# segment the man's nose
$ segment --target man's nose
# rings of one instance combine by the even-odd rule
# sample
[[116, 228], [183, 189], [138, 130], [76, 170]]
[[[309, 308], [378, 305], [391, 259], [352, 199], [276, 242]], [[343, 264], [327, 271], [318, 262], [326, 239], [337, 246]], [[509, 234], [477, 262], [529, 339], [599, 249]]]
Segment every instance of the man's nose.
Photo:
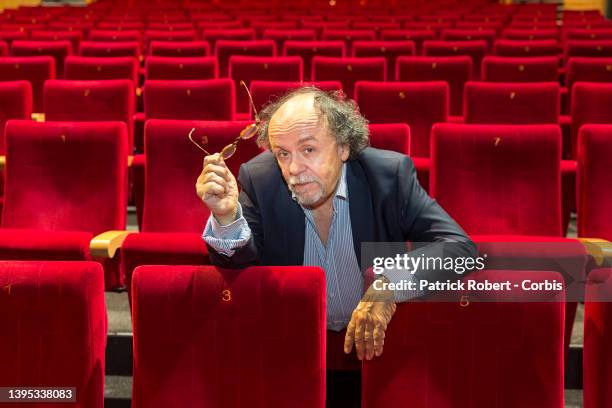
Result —
[[292, 175], [296, 175], [302, 172], [303, 166], [299, 159], [293, 158], [292, 157], [289, 167], [289, 173]]

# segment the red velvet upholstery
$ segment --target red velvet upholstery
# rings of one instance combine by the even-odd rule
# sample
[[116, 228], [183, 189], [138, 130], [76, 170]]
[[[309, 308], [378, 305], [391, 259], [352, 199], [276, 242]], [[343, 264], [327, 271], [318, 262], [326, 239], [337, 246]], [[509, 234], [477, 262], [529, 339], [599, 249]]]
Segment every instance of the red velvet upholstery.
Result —
[[326, 41], [344, 41], [348, 55], [352, 55], [352, 45], [354, 41], [372, 41], [376, 40], [376, 33], [372, 30], [346, 30], [324, 29], [321, 35], [321, 40]]
[[224, 79], [198, 80], [148, 80], [144, 88], [144, 111], [146, 118], [200, 120], [233, 120], [235, 108], [235, 94], [233, 81], [229, 79]]
[[[5, 155], [4, 130], [6, 121], [10, 119], [30, 119], [32, 111], [32, 87], [28, 81], [20, 80], [22, 81], [16, 81], [0, 82], [0, 155]], [[0, 192], [2, 191], [3, 179], [0, 174]]]
[[380, 34], [381, 40], [386, 41], [398, 41], [407, 40], [415, 42], [415, 55], [421, 55], [423, 47], [423, 42], [427, 40], [436, 40], [436, 35], [435, 31], [429, 30], [383, 30]]
[[586, 124], [598, 124], [596, 123], [608, 124], [612, 124], [612, 111], [609, 106], [612, 106], [612, 83], [600, 83], [578, 82], [573, 86], [571, 94], [572, 102], [571, 101], [572, 132], [572, 157], [576, 159], [578, 133], [581, 127]]
[[311, 85], [325, 91], [342, 91], [342, 84], [338, 81], [305, 82], [292, 82], [264, 81], [256, 80], [251, 82], [250, 89], [256, 109], [259, 111], [268, 103], [282, 96], [289, 91], [306, 85]]
[[612, 29], [608, 29], [604, 28], [600, 29], [590, 29], [578, 28], [576, 29], [568, 29], [564, 30], [564, 38], [568, 40], [589, 40], [608, 39], [612, 39]]
[[90, 232], [78, 231], [66, 231], [60, 230], [56, 231], [44, 230], [33, 228], [28, 229], [20, 228], [0, 228], [0, 259], [5, 260], [23, 260], [74, 261], [91, 260], [89, 244], [94, 235]]
[[468, 82], [465, 87], [465, 123], [496, 124], [540, 124], [544, 123], [557, 124], [560, 112], [560, 88], [558, 83], [554, 82], [526, 83], [503, 83], [481, 82]]
[[[563, 406], [563, 335], [564, 305], [562, 301], [540, 302], [509, 302], [502, 299], [510, 294], [490, 291], [470, 294], [470, 298], [482, 299], [463, 307], [457, 302], [415, 302], [400, 304], [386, 332], [383, 356], [364, 362], [362, 373], [362, 407], [406, 407], [423, 408], [470, 407], [474, 408], [497, 407], [553, 408]], [[562, 279], [558, 273], [545, 271], [510, 271], [486, 270], [470, 274], [469, 279], [500, 281], [508, 280], [520, 285], [523, 279], [539, 282]], [[529, 299], [529, 292], [521, 292], [520, 296]], [[468, 293], [456, 293], [457, 300]]]
[[183, 266], [143, 266], [136, 270], [133, 285], [134, 301], [133, 312], [134, 332], [134, 382], [132, 402], [134, 407], [202, 406], [206, 405], [229, 407], [325, 407], [325, 278], [322, 269], [310, 267], [254, 267], [243, 270], [219, 270], [213, 267]]
[[21, 31], [8, 31], [3, 28], [0, 32], [0, 40], [4, 41], [5, 42], [10, 46], [14, 40], [27, 40], [28, 36], [27, 32]]
[[610, 349], [612, 320], [612, 268], [594, 270], [589, 274], [586, 289], [584, 316], [583, 388], [583, 394], [584, 408], [609, 408], [612, 404], [612, 350]]
[[419, 157], [429, 157], [429, 137], [432, 124], [439, 122], [446, 122], [448, 115], [448, 85], [443, 82], [424, 82], [420, 83], [400, 82], [388, 82], [384, 83], [368, 82], [358, 82], [355, 87], [355, 98], [360, 108], [361, 113], [372, 123], [406, 123], [410, 126], [411, 136], [411, 155]]
[[353, 44], [353, 57], [385, 57], [387, 61], [387, 79], [392, 80], [395, 76], [395, 72], [396, 60], [401, 56], [411, 56], [415, 54], [415, 47], [414, 42], [410, 41], [355, 41]]
[[557, 28], [547, 29], [534, 30], [526, 29], [517, 29], [509, 28], [504, 30], [502, 34], [502, 38], [513, 40], [532, 40], [553, 39], [555, 40], [559, 38], [559, 32]]
[[440, 38], [446, 41], [463, 41], [482, 40], [486, 41], [488, 49], [491, 50], [493, 47], [493, 43], [496, 37], [496, 31], [492, 29], [462, 29], [455, 28], [451, 29], [446, 29], [442, 30]]
[[317, 33], [317, 38], [321, 39], [322, 32], [326, 30], [347, 30], [349, 27], [349, 21], [330, 21], [303, 21], [301, 25], [305, 29], [314, 29]]
[[432, 160], [430, 193], [449, 214], [470, 234], [560, 236], [562, 232], [560, 170], [561, 148], [561, 132], [557, 125], [477, 125], [438, 124], [432, 128]]
[[372, 30], [377, 34], [377, 38], [382, 30], [400, 29], [402, 25], [398, 22], [392, 21], [353, 21], [352, 28], [358, 30]]
[[0, 58], [0, 81], [6, 81], [25, 80], [29, 81], [32, 87], [33, 97], [33, 111], [38, 112], [43, 112], [43, 85], [46, 80], [55, 78], [55, 63], [52, 57], [43, 56], [41, 57], [8, 57]]
[[63, 66], [65, 57], [72, 54], [72, 44], [68, 41], [16, 41], [18, 40], [12, 42], [11, 53], [14, 56], [50, 56], [54, 58], [58, 77], [63, 77]]
[[80, 45], [80, 56], [99, 57], [139, 57], [141, 53], [140, 42], [99, 42], [83, 41]]
[[564, 57], [566, 61], [573, 57], [612, 57], [612, 39], [610, 40], [568, 40], [565, 44], [565, 48]]
[[248, 28], [241, 28], [239, 29], [204, 29], [202, 35], [204, 40], [208, 41], [212, 49], [216, 52], [216, 44], [218, 40], [248, 41], [255, 40], [255, 30]]
[[[105, 306], [103, 271], [99, 264], [92, 262], [16, 262], [0, 262], [0, 324], [3, 328], [3, 334], [0, 338], [0, 358], [2, 362], [0, 373], [0, 383], [8, 387], [76, 387], [76, 404], [40, 403], [31, 406], [53, 406], [68, 405], [81, 408], [102, 408], [104, 404], [104, 381], [107, 322]], [[16, 407], [24, 404], [6, 403], [5, 407]]]
[[482, 80], [490, 82], [558, 82], [558, 72], [559, 62], [558, 57], [554, 56], [536, 57], [508, 57], [486, 56], [482, 62]]
[[248, 95], [240, 85], [240, 81], [244, 81], [247, 86], [250, 86], [251, 81], [256, 80], [284, 81], [291, 82], [301, 81], [303, 76], [303, 66], [302, 59], [296, 56], [288, 57], [255, 57], [235, 55], [230, 58], [229, 65], [229, 77], [235, 81], [236, 89], [236, 111], [240, 113], [248, 113], [251, 108], [249, 102]]
[[518, 40], [500, 39], [495, 42], [495, 53], [497, 56], [514, 57], [530, 57], [553, 56], [557, 56], [561, 53], [561, 48], [558, 42], [552, 39], [534, 40]]
[[578, 235], [583, 237], [598, 238], [612, 241], [612, 197], [612, 191], [608, 187], [612, 178], [612, 166], [610, 160], [612, 152], [612, 124], [606, 125], [585, 125], [581, 127], [578, 143]]
[[189, 31], [194, 29], [194, 26], [192, 22], [174, 22], [172, 23], [168, 21], [162, 21], [158, 22], [149, 20], [147, 27], [148, 30], [157, 31]]
[[151, 41], [149, 48], [150, 55], [168, 57], [202, 57], [211, 55], [211, 48], [208, 42], [202, 41]]
[[136, 30], [120, 30], [116, 31], [110, 30], [100, 30], [96, 29], [91, 31], [89, 35], [88, 40], [92, 42], [140, 42], [142, 38], [140, 31]]
[[312, 81], [322, 81], [337, 80], [341, 82], [345, 93], [351, 98], [353, 98], [355, 85], [357, 81], [386, 81], [386, 59], [382, 57], [346, 58], [325, 57], [315, 56], [312, 61]]
[[216, 48], [216, 54], [218, 59], [220, 70], [220, 75], [223, 77], [229, 76], [229, 61], [232, 56], [237, 55], [247, 56], [270, 57], [276, 56], [276, 43], [272, 40], [235, 41], [229, 40], [218, 40]]
[[134, 86], [132, 80], [122, 79], [89, 81], [53, 80], [47, 81], [44, 86], [44, 97], [45, 119], [49, 121], [121, 121], [125, 123], [128, 129], [128, 152], [133, 152], [133, 120], [135, 103], [134, 98]]
[[423, 51], [425, 56], [452, 56], [465, 55], [472, 58], [474, 73], [474, 79], [479, 79], [481, 62], [487, 51], [487, 43], [483, 40], [475, 40], [473, 41], [425, 41], [423, 45]]
[[81, 21], [79, 18], [78, 20], [62, 21], [50, 21], [48, 26], [48, 30], [53, 31], [78, 31], [82, 32], [84, 36], [87, 36], [89, 32], [93, 29], [93, 22]]
[[96, 80], [119, 79], [126, 79], [131, 80], [133, 84], [138, 84], [139, 79], [138, 75], [139, 61], [134, 57], [92, 57], [68, 56], [65, 60], [65, 67], [64, 78], [70, 80]]
[[256, 34], [256, 38], [260, 39], [263, 38], [263, 32], [269, 29], [274, 30], [293, 30], [298, 28], [298, 25], [296, 21], [282, 20], [284, 21], [267, 21], [259, 17], [249, 22], [249, 27], [253, 28]]
[[408, 82], [421, 81], [444, 81], [448, 83], [449, 88], [450, 110], [451, 115], [461, 116], [463, 113], [463, 92], [465, 83], [471, 79], [473, 71], [471, 57], [463, 56], [456, 57], [399, 57], [397, 61], [396, 74], [396, 80]]
[[151, 41], [196, 41], [196, 30], [172, 31], [165, 30], [161, 31], [151, 30], [146, 30], [144, 33], [144, 43], [145, 49], [148, 49], [149, 45]]
[[277, 48], [277, 52], [280, 54], [283, 49], [285, 41], [316, 41], [316, 34], [315, 30], [311, 29], [265, 29], [263, 32], [262, 38], [268, 40], [275, 40]]
[[308, 80], [312, 78], [312, 59], [316, 56], [338, 57], [342, 57], [346, 56], [346, 47], [343, 41], [301, 41], [289, 40], [284, 42], [283, 55], [288, 56], [300, 56], [303, 60], [304, 73], [303, 77]]
[[566, 84], [570, 92], [576, 82], [608, 82], [612, 83], [612, 58], [573, 57], [569, 60], [567, 64]]
[[69, 41], [72, 45], [72, 49], [75, 54], [79, 48], [79, 44], [84, 38], [82, 31], [32, 31], [30, 34], [30, 39], [36, 41], [54, 41], [65, 40]]
[[196, 57], [168, 57], [148, 56], [145, 61], [145, 76], [146, 80], [154, 79], [165, 80], [194, 80], [213, 79], [218, 77], [218, 67], [217, 60], [214, 56]]
[[369, 124], [370, 135], [369, 136], [371, 146], [375, 148], [394, 151], [407, 155], [410, 155], [410, 127], [404, 123], [400, 123], [392, 124], [388, 123], [386, 124]]

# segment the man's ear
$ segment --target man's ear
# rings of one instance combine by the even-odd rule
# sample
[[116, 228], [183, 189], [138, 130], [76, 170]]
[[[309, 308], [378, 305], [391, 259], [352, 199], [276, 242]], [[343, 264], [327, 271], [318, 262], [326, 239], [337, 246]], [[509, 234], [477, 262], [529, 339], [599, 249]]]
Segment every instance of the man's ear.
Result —
[[338, 154], [341, 159], [343, 162], [347, 161], [350, 154], [350, 149], [349, 145], [345, 144], [340, 144], [342, 145], [338, 145]]

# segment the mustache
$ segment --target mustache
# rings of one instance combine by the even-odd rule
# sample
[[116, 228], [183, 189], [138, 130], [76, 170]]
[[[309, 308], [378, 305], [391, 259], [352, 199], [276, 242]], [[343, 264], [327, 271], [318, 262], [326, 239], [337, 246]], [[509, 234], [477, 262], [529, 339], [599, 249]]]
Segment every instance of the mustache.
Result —
[[304, 174], [296, 176], [291, 176], [289, 179], [289, 185], [292, 187], [296, 185], [310, 183], [310, 182], [314, 182], [319, 183], [319, 181], [315, 176], [307, 174]]

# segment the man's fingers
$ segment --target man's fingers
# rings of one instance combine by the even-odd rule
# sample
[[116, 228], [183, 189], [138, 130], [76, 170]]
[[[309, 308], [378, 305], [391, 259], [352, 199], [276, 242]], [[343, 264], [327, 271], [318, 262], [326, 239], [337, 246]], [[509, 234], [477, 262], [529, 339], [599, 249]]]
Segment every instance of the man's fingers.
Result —
[[228, 181], [230, 181], [229, 173], [229, 169], [226, 167], [215, 164], [207, 164], [204, 168], [203, 170], [203, 174], [213, 173], [218, 175], [220, 177]]
[[228, 182], [227, 180], [219, 176], [218, 174], [214, 173], [206, 173], [206, 174], [203, 181], [205, 183], [213, 182], [222, 186], [229, 189]]
[[225, 188], [225, 187], [215, 182], [209, 182], [204, 185], [203, 194], [204, 192], [204, 197], [205, 199], [212, 195], [216, 196], [220, 196], [226, 193]]
[[374, 325], [373, 320], [371, 314], [367, 314], [364, 336], [365, 352], [365, 356], [367, 360], [371, 360], [374, 355]]
[[347, 327], [346, 336], [345, 334], [344, 351], [347, 355], [348, 354], [350, 353], [353, 347], [354, 339], [355, 321], [352, 317]]
[[363, 360], [364, 356], [365, 348], [364, 340], [365, 342], [365, 320], [361, 314], [357, 314], [356, 318], [355, 333], [354, 338], [355, 346], [359, 360]]
[[214, 154], [205, 156], [203, 165], [204, 167], [208, 164], [225, 164], [223, 159], [219, 152]]
[[376, 324], [374, 330], [374, 352], [377, 357], [381, 355], [383, 350], [385, 335], [385, 331], [383, 325], [379, 324]]

